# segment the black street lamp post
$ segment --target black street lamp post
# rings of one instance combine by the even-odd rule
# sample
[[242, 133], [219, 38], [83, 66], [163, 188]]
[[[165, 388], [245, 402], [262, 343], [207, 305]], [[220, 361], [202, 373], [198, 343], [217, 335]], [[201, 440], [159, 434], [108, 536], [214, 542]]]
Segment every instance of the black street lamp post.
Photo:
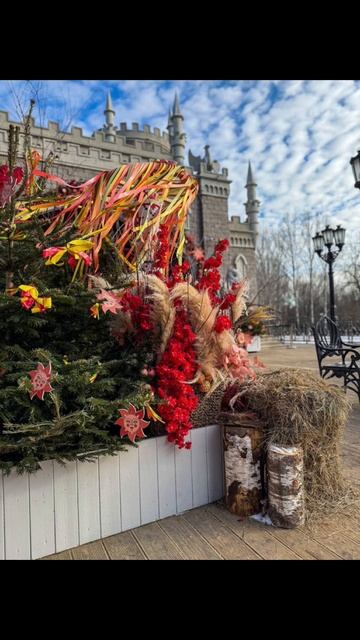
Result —
[[357, 155], [350, 159], [350, 164], [351, 164], [355, 180], [355, 184], [354, 185], [355, 187], [360, 189], [360, 149], [357, 154]]
[[[330, 301], [330, 318], [336, 323], [335, 306], [334, 284], [333, 269], [333, 264], [344, 245], [345, 235], [345, 230], [339, 224], [336, 229], [332, 229], [328, 224], [322, 232], [317, 232], [313, 239], [315, 252], [319, 255], [319, 257], [329, 265], [329, 279]], [[337, 246], [339, 250], [332, 249], [333, 243]], [[322, 253], [325, 246], [327, 248], [327, 252]]]

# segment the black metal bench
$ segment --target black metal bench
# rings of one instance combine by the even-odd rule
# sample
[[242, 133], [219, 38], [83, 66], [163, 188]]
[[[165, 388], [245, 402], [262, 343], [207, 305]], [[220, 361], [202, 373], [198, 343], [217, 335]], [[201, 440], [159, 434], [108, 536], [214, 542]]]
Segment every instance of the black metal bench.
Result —
[[[337, 325], [327, 316], [323, 316], [312, 329], [314, 338], [320, 374], [324, 378], [343, 378], [345, 391], [349, 388], [357, 393], [360, 402], [360, 353], [357, 349], [360, 345], [356, 344], [343, 342]], [[329, 361], [336, 358], [336, 361]]]

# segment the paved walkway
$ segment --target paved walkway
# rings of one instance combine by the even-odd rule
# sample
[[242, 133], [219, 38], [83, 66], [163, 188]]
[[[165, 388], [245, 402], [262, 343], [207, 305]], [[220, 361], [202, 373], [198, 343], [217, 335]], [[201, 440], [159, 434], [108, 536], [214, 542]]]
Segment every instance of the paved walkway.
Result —
[[[43, 559], [107, 560], [112, 559], [134, 560], [149, 559], [165, 560], [170, 559], [210, 559], [214, 560], [229, 559], [338, 559], [360, 559], [360, 529], [356, 518], [323, 524], [310, 534], [305, 529], [285, 530], [263, 525], [250, 519], [242, 521], [230, 513], [220, 504], [212, 504], [153, 523], [51, 556]], [[262, 361], [273, 368], [287, 366], [317, 370], [314, 345], [298, 345], [293, 350], [284, 346], [267, 347], [259, 354]], [[347, 427], [343, 449], [345, 470], [353, 482], [360, 484], [360, 406], [356, 395], [350, 392], [353, 406]]]

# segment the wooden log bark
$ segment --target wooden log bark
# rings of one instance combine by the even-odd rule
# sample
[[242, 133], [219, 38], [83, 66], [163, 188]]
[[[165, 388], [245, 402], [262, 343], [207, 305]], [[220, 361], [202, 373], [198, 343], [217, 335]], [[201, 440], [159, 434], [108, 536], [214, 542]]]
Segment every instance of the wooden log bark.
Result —
[[299, 526], [304, 523], [305, 516], [304, 501], [303, 476], [303, 451], [301, 447], [293, 446], [281, 446], [273, 444], [269, 446], [267, 458], [268, 492], [268, 512], [273, 524], [276, 526], [284, 528], [293, 528]]
[[260, 512], [262, 495], [261, 466], [263, 432], [261, 428], [248, 426], [244, 427], [228, 424], [232, 421], [229, 415], [222, 420], [223, 412], [219, 416], [223, 426], [224, 463], [226, 494], [225, 499], [228, 510], [242, 517], [246, 517]]

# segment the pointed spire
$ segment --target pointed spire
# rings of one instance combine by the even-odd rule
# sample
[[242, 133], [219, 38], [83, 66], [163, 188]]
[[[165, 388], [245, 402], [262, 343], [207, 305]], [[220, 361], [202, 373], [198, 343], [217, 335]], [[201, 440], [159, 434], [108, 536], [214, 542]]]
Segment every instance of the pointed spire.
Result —
[[180, 109], [178, 94], [176, 90], [175, 95], [173, 107], [173, 116], [182, 116]]
[[110, 90], [107, 95], [106, 103], [106, 107], [105, 112], [110, 111], [114, 113], [116, 113], [115, 112], [112, 105], [112, 100]]
[[106, 121], [104, 126], [105, 138], [106, 141], [115, 142], [115, 133], [116, 127], [114, 127], [114, 122], [115, 112], [112, 105], [112, 101], [110, 91], [107, 93], [106, 106], [104, 113]]
[[184, 118], [180, 111], [179, 99], [177, 91], [175, 95], [172, 114], [169, 120], [168, 128], [171, 148], [171, 154], [174, 160], [180, 165], [184, 165], [184, 160], [186, 136], [183, 129], [183, 124]]
[[255, 180], [253, 175], [250, 160], [248, 164], [248, 168], [247, 181], [246, 186], [252, 185], [256, 185], [257, 184]]
[[170, 128], [168, 127], [172, 126], [172, 118], [171, 109], [169, 109], [168, 119], [168, 123], [167, 128]]

